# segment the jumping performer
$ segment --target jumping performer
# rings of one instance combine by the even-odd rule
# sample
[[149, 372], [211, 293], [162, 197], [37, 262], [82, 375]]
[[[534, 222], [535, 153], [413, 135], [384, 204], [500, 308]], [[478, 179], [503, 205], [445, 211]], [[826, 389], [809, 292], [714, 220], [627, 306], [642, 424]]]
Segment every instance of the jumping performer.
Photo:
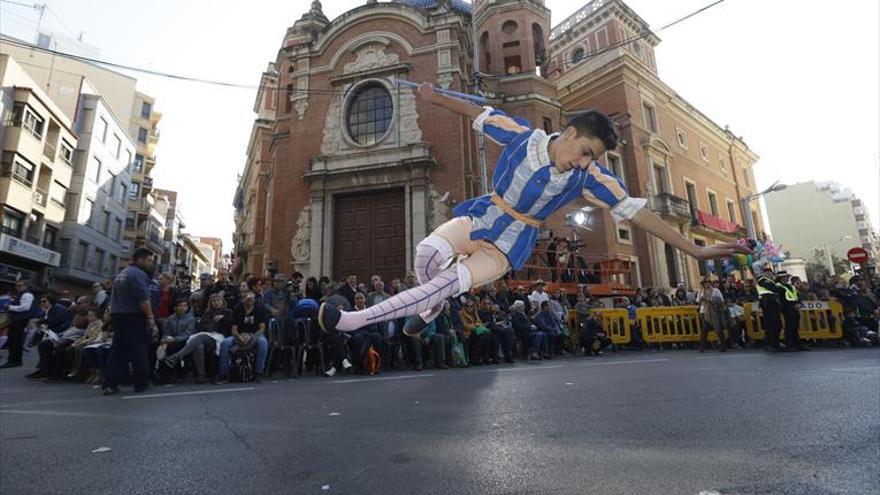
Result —
[[510, 117], [500, 111], [437, 93], [430, 84], [422, 84], [416, 91], [426, 101], [472, 119], [473, 127], [504, 148], [493, 173], [493, 193], [465, 201], [454, 209], [455, 217], [439, 227], [418, 244], [414, 266], [420, 285], [398, 294], [380, 303], [360, 311], [341, 311], [332, 305], [321, 304], [318, 320], [323, 331], [353, 331], [368, 324], [420, 315], [407, 321], [404, 331], [409, 336], [417, 335], [442, 312], [444, 300], [500, 278], [511, 269], [519, 270], [532, 253], [540, 226], [548, 217], [578, 197], [583, 197], [596, 206], [608, 208], [615, 222], [628, 221], [692, 256], [701, 259], [717, 258], [748, 251], [736, 243], [697, 246], [645, 207], [646, 199], [630, 197], [621, 181], [596, 161], [607, 150], [614, 150], [619, 141], [609, 117], [597, 111], [586, 111], [573, 117], [562, 131], [548, 135], [542, 129], [530, 129], [523, 119]]

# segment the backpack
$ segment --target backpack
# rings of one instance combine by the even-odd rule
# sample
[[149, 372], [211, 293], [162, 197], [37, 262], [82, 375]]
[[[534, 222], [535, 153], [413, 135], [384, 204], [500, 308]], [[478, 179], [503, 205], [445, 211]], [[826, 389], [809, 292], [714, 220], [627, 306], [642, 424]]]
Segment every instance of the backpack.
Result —
[[381, 357], [374, 347], [371, 345], [365, 355], [364, 360], [363, 367], [367, 374], [371, 376], [378, 374], [381, 367]]
[[255, 374], [255, 362], [256, 356], [252, 349], [234, 352], [231, 357], [231, 370], [230, 377], [231, 381], [244, 383], [253, 381]]

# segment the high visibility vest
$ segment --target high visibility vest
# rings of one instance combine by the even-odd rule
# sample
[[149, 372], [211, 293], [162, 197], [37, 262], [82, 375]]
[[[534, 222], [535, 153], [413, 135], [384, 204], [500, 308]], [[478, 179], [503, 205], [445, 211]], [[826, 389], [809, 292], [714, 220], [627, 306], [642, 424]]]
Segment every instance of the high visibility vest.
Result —
[[[756, 284], [757, 294], [758, 292], [759, 297], [761, 297], [768, 294], [773, 294], [773, 295], [777, 294], [773, 291], [765, 288], [761, 285], [760, 284]], [[759, 281], [762, 279], [771, 280], [767, 277], [762, 276], [758, 279]]]
[[797, 289], [793, 286], [789, 284], [783, 284], [779, 284], [785, 289], [785, 300], [789, 302], [798, 302], [798, 294]]

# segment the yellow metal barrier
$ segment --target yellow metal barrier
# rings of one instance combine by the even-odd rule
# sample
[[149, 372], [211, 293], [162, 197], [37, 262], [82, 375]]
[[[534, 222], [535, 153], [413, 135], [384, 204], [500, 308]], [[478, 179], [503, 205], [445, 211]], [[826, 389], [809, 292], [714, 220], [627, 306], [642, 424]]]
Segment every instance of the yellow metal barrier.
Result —
[[[681, 306], [677, 307], [665, 307], [639, 308], [636, 312], [644, 341], [648, 343], [667, 343], [698, 342], [702, 323], [697, 306]], [[718, 341], [717, 336], [713, 330], [709, 332], [708, 341]]]
[[[599, 314], [602, 320], [602, 326], [608, 336], [611, 340], [613, 344], [629, 344], [631, 340], [630, 320], [626, 309], [594, 309], [590, 312]], [[581, 332], [581, 322], [576, 310], [569, 310], [567, 320], [571, 335], [571, 341], [575, 346], [579, 345], [579, 341]]]
[[[800, 313], [801, 318], [798, 333], [801, 339], [838, 339], [842, 338], [843, 307], [839, 301], [833, 300], [829, 301], [804, 301]], [[765, 335], [761, 309], [757, 303], [746, 303], [743, 308], [747, 334], [752, 341], [759, 341], [764, 339]]]

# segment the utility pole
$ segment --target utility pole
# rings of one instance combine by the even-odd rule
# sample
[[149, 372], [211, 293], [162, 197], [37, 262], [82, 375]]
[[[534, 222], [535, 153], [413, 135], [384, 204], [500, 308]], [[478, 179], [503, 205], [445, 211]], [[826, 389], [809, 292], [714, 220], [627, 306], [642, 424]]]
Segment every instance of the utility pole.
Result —
[[[474, 54], [473, 60], [474, 66], [474, 79], [476, 87], [476, 91], [478, 95], [485, 97], [481, 87], [483, 79], [480, 68], [480, 50], [476, 26], [476, 2], [473, 2], [474, 8], [472, 12], [471, 24], [472, 32], [472, 39]], [[482, 195], [489, 195], [489, 184], [486, 154], [486, 147], [484, 134], [481, 130], [477, 132], [478, 154], [478, 158], [480, 166], [482, 187], [481, 188]]]

